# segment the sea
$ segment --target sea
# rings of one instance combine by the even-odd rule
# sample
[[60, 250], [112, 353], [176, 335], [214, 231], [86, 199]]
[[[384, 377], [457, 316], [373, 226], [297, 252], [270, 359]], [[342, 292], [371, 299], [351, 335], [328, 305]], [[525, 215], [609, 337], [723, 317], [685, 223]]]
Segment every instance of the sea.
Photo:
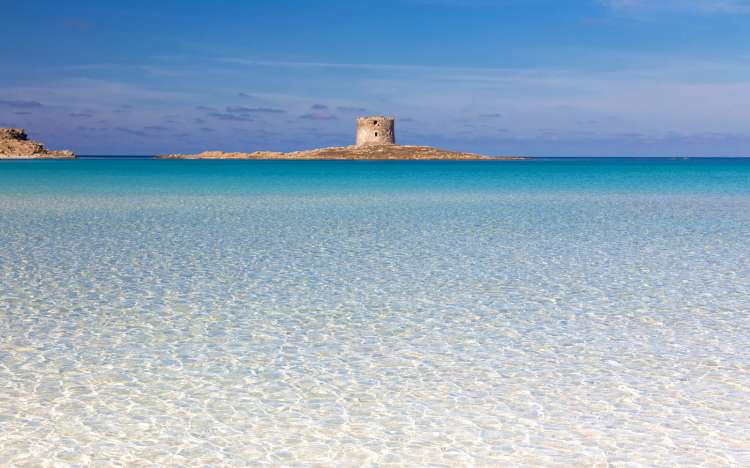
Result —
[[5, 466], [490, 466], [750, 466], [750, 159], [540, 158], [522, 161], [202, 161], [88, 157], [73, 161], [0, 161], [0, 465]]

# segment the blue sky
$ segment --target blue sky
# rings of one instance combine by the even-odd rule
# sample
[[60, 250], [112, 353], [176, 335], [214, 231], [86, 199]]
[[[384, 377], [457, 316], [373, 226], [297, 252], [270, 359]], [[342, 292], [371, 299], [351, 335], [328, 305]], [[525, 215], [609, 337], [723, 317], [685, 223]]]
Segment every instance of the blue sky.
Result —
[[142, 154], [207, 150], [285, 150], [352, 144], [356, 115], [381, 113], [396, 116], [398, 142], [500, 154], [559, 155], [750, 155], [750, 0], [453, 0], [305, 1], [299, 0], [213, 1], [40, 1], [2, 2], [3, 27], [0, 31], [0, 126], [20, 126], [52, 148], [68, 148], [82, 154]]

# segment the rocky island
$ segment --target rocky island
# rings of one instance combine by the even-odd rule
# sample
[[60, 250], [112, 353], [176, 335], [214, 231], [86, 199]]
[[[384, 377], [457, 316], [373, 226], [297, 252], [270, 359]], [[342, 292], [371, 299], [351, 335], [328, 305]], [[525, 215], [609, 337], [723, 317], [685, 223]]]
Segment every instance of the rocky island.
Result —
[[75, 154], [70, 151], [54, 151], [48, 150], [40, 143], [29, 139], [24, 129], [16, 128], [0, 128], [0, 159], [75, 159]]
[[502, 157], [490, 157], [477, 154], [442, 150], [426, 146], [394, 145], [377, 145], [334, 147], [284, 153], [267, 151], [258, 151], [249, 153], [237, 152], [210, 151], [194, 154], [173, 154], [157, 156], [161, 159], [252, 159], [269, 160], [273, 159], [294, 160], [518, 160], [526, 158], [512, 156]]
[[526, 158], [514, 156], [492, 157], [471, 153], [451, 151], [425, 146], [396, 145], [395, 140], [395, 122], [393, 118], [381, 116], [371, 116], [357, 118], [356, 144], [351, 146], [334, 147], [290, 152], [257, 151], [248, 153], [241, 152], [208, 151], [195, 154], [171, 154], [158, 156], [159, 159], [244, 159], [267, 160], [521, 160]]

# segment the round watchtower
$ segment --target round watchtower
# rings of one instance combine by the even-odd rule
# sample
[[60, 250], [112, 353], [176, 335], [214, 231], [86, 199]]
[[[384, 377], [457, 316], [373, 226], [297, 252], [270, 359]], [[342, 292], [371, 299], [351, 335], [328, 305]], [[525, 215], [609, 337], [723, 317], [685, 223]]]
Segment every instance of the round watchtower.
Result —
[[395, 123], [394, 118], [382, 116], [371, 116], [367, 117], [361, 117], [357, 119], [356, 142], [356, 146], [372, 145], [395, 144]]

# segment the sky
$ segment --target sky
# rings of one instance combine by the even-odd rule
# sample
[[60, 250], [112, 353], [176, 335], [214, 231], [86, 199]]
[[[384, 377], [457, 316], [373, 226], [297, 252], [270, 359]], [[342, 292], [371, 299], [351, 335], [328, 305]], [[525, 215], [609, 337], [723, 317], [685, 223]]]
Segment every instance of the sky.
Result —
[[80, 154], [156, 154], [217, 149], [230, 151], [289, 150], [353, 144], [356, 116], [380, 114], [396, 117], [397, 141], [494, 155], [577, 156], [750, 156], [750, 0], [340, 0], [154, 1], [0, 0], [3, 22], [0, 37], [0, 127], [20, 127], [52, 149], [70, 149]]

